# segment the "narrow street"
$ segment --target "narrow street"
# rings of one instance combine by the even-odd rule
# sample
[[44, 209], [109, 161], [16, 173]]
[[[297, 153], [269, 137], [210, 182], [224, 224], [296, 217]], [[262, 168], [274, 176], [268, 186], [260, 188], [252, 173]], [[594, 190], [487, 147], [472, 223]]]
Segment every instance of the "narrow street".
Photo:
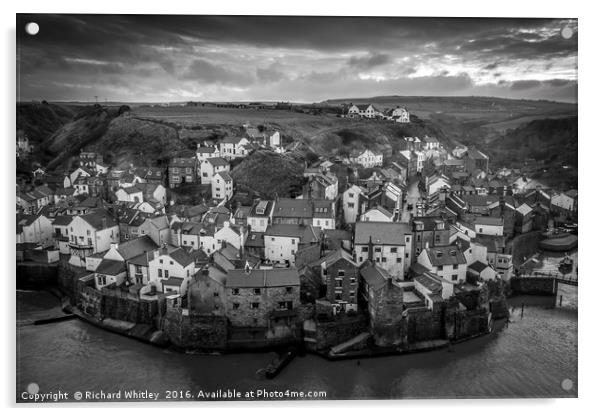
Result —
[[[403, 207], [401, 219], [401, 222], [409, 223], [411, 216], [416, 216], [417, 211], [416, 204], [421, 201], [421, 195], [418, 187], [419, 179], [420, 178], [414, 177], [408, 185], [407, 190], [406, 204]], [[412, 206], [412, 210], [408, 210], [408, 205]]]

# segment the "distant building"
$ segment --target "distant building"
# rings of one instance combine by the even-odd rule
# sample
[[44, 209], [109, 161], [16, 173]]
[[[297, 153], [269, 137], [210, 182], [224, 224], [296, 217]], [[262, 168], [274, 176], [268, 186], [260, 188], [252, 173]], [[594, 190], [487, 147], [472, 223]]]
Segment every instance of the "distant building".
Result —
[[348, 117], [374, 118], [383, 114], [378, 110], [371, 104], [358, 104], [356, 105], [352, 104], [349, 108], [347, 113]]
[[382, 166], [383, 162], [383, 154], [380, 152], [374, 152], [369, 149], [367, 149], [361, 152], [353, 152], [350, 156], [350, 162], [358, 164], [365, 168], [369, 168], [378, 166]]
[[179, 157], [177, 158], [173, 158], [170, 162], [168, 170], [169, 174], [169, 187], [174, 188], [184, 184], [190, 184], [196, 182], [197, 178], [197, 161], [196, 157]]

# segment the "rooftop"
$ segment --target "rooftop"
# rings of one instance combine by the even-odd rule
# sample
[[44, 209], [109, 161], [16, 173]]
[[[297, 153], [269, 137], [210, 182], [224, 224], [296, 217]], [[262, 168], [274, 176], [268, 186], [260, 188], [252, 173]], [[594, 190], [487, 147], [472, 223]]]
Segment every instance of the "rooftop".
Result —
[[226, 287], [242, 288], [249, 287], [275, 287], [296, 286], [300, 285], [299, 275], [296, 269], [251, 269], [247, 271], [243, 269], [236, 269], [227, 271]]

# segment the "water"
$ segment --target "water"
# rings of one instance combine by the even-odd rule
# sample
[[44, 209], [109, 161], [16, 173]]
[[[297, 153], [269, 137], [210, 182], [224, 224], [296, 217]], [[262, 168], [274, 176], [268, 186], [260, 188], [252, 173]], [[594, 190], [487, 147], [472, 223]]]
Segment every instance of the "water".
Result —
[[[295, 359], [275, 380], [260, 379], [255, 373], [271, 360], [270, 353], [226, 355], [187, 355], [160, 349], [119, 335], [110, 333], [78, 320], [68, 321], [40, 326], [29, 325], [30, 316], [40, 316], [43, 312], [57, 307], [42, 295], [27, 293], [18, 295], [19, 317], [18, 321], [17, 400], [31, 382], [40, 385], [40, 393], [61, 391], [99, 391], [112, 392], [131, 389], [147, 389], [165, 396], [167, 390], [190, 391], [197, 395], [198, 390], [235, 389], [242, 392], [261, 390], [285, 394], [286, 390], [294, 392], [324, 391], [329, 399], [411, 398], [562, 397], [577, 397], [577, 287], [560, 285], [564, 303], [561, 308], [554, 308], [554, 297], [521, 297], [511, 299], [511, 323], [497, 322], [493, 334], [455, 345], [450, 349], [410, 355], [332, 362], [309, 354]], [[572, 389], [562, 389], [562, 381], [571, 379]], [[525, 304], [522, 320], [520, 307]]]

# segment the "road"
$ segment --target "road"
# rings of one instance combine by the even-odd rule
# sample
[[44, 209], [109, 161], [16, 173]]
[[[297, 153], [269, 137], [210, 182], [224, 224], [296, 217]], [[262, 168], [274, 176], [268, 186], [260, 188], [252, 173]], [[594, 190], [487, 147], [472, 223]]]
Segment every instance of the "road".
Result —
[[[417, 214], [416, 204], [421, 201], [421, 195], [418, 186], [419, 178], [413, 178], [408, 185], [407, 190], [406, 203], [403, 208], [401, 219], [401, 222], [409, 223], [411, 216], [416, 216]], [[412, 205], [412, 210], [410, 211], [407, 209], [408, 205]]]

